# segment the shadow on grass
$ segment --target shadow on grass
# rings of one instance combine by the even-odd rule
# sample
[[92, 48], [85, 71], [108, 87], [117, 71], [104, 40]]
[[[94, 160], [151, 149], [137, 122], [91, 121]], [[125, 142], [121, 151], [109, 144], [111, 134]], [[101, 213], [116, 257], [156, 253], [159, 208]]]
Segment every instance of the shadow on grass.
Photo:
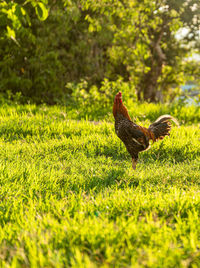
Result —
[[125, 175], [126, 171], [125, 169], [115, 170], [117, 169], [113, 168], [106, 173], [104, 178], [103, 178], [99, 176], [92, 176], [86, 180], [85, 180], [83, 185], [79, 182], [72, 183], [70, 189], [71, 191], [80, 192], [80, 189], [85, 191], [87, 193], [91, 191], [91, 189], [93, 193], [98, 193], [106, 189], [112, 188], [123, 189], [128, 187], [126, 186], [136, 188], [139, 184], [139, 179], [134, 176], [129, 177], [131, 178], [125, 179]]
[[178, 163], [182, 162], [186, 160], [193, 160], [200, 156], [200, 151], [198, 150], [194, 147], [194, 150], [192, 151], [188, 148], [183, 146], [184, 147], [178, 148], [174, 147], [174, 148], [163, 149], [159, 148], [159, 149], [146, 152], [140, 154], [140, 158], [147, 159], [148, 159], [148, 162], [151, 163], [157, 160], [162, 162], [166, 160], [169, 163]]
[[0, 138], [2, 138], [3, 137], [5, 142], [12, 142], [14, 141], [27, 139], [27, 137], [40, 137], [41, 140], [46, 139], [55, 139], [59, 138], [60, 134], [61, 134], [67, 138], [77, 136], [81, 137], [81, 132], [79, 131], [74, 131], [73, 134], [71, 130], [67, 131], [67, 130], [61, 133], [59, 131], [54, 131], [48, 132], [48, 130], [44, 128], [42, 129], [37, 128], [23, 129], [19, 127], [13, 126], [8, 128], [4, 126], [0, 126]]
[[[138, 169], [132, 172], [126, 164], [121, 163], [115, 167], [115, 165], [108, 170], [106, 170], [104, 175], [99, 175], [89, 176], [82, 184], [78, 181], [74, 182], [70, 185], [70, 190], [77, 192], [80, 192], [80, 189], [84, 190], [87, 194], [91, 191], [96, 194], [100, 192], [106, 191], [110, 189], [124, 189], [131, 188], [135, 189], [139, 187], [144, 191], [154, 190], [158, 188], [168, 189], [168, 187], [172, 187], [174, 185], [178, 185], [182, 188], [185, 189], [193, 185], [199, 185], [199, 181], [200, 177], [192, 178], [186, 173], [182, 173], [182, 167], [179, 172], [180, 163], [184, 162], [184, 158], [185, 154], [178, 153], [181, 155], [175, 155], [172, 159], [170, 154], [170, 159], [165, 155], [158, 160], [158, 159], [151, 156], [146, 158], [141, 159], [138, 164]], [[157, 172], [149, 172], [151, 168], [155, 169], [155, 165], [158, 165], [158, 169], [161, 173]], [[174, 169], [168, 174], [165, 169], [172, 165]], [[141, 169], [142, 175], [139, 174]], [[192, 169], [196, 171], [195, 167]], [[189, 166], [189, 162], [192, 160], [189, 160], [188, 164]], [[164, 171], [162, 172], [162, 166]], [[173, 172], [173, 170], [176, 171], [178, 172]], [[163, 173], [166, 174], [162, 176]], [[167, 162], [167, 166], [165, 165]], [[131, 161], [130, 164], [131, 167]]]
[[[161, 161], [165, 161], [165, 160], [172, 163], [177, 162], [182, 162], [186, 160], [191, 160], [195, 159], [200, 156], [200, 150], [195, 145], [187, 144], [177, 147], [176, 146], [172, 147], [165, 147], [161, 143], [159, 147], [153, 147], [146, 151], [142, 152], [139, 153], [139, 159], [145, 158], [149, 160], [151, 164], [153, 160], [154, 161], [157, 160]], [[92, 157], [101, 156], [103, 155], [107, 157], [111, 157], [114, 160], [124, 160], [128, 158], [130, 158], [130, 162], [131, 161], [131, 157], [127, 151], [126, 151], [125, 147], [122, 143], [116, 144], [112, 143], [110, 144], [102, 144], [98, 146], [94, 146], [92, 150], [92, 152], [88, 147], [84, 148], [84, 154], [88, 157]]]

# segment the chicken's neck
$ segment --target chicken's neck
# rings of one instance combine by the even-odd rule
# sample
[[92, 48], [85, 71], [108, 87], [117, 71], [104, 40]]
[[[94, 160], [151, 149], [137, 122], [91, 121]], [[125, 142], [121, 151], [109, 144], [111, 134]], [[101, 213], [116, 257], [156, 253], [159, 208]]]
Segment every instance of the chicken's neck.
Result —
[[119, 121], [118, 122], [123, 120], [126, 121], [130, 121], [132, 120], [128, 118], [121, 113], [119, 113], [117, 112], [115, 117], [115, 121]]
[[114, 103], [113, 110], [113, 114], [116, 120], [116, 116], [117, 117], [122, 119], [123, 117], [126, 118], [131, 121], [131, 119], [128, 113], [128, 111], [126, 107], [123, 103]]

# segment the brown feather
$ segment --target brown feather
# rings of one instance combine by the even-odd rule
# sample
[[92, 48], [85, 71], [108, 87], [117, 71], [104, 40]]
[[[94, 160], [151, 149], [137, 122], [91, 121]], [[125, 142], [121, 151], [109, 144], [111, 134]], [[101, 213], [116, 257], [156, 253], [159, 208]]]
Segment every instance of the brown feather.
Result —
[[114, 101], [113, 110], [113, 115], [115, 119], [115, 131], [118, 137], [121, 139], [132, 158], [132, 165], [135, 170], [139, 152], [149, 149], [149, 140], [153, 140], [153, 142], [158, 141], [156, 140], [163, 139], [166, 135], [170, 136], [169, 135], [171, 129], [171, 125], [170, 120], [175, 122], [177, 125], [177, 120], [169, 115], [165, 115], [158, 118], [155, 122], [150, 125], [148, 129], [144, 127], [138, 125], [133, 122], [132, 121], [128, 113], [127, 107], [123, 104], [122, 100], [121, 91], [115, 97]]
[[120, 91], [115, 97], [113, 108], [113, 114], [115, 118], [117, 115], [117, 113], [121, 114], [126, 118], [131, 121], [131, 119], [128, 113], [128, 111], [126, 107], [122, 102], [122, 98], [121, 93]]

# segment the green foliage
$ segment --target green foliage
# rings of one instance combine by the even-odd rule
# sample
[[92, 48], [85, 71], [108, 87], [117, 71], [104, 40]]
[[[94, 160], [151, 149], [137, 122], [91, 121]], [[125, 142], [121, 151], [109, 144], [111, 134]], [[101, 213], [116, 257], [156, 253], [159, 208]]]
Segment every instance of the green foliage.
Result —
[[180, 98], [172, 102], [163, 103], [157, 104], [152, 103], [150, 104], [146, 102], [140, 103], [137, 100], [136, 92], [134, 86], [127, 82], [124, 82], [120, 77], [116, 82], [105, 80], [102, 84], [99, 91], [95, 86], [88, 89], [88, 84], [85, 80], [78, 84], [72, 83], [68, 83], [66, 88], [67, 92], [67, 98], [63, 101], [69, 109], [70, 116], [74, 119], [85, 119], [94, 120], [105, 119], [111, 121], [113, 116], [112, 111], [113, 103], [115, 94], [120, 91], [123, 93], [123, 100], [130, 113], [131, 117], [135, 120], [139, 120], [138, 122], [145, 120], [148, 120], [148, 124], [149, 123], [155, 120], [162, 114], [169, 114], [179, 119], [181, 124], [187, 124], [198, 123], [200, 120], [200, 110], [199, 103], [198, 99], [196, 105], [187, 105], [187, 97], [184, 102], [184, 100]]
[[[104, 266], [125, 267], [129, 266], [140, 267], [185, 267], [198, 265], [199, 261], [198, 250], [200, 246], [199, 241], [200, 229], [199, 225], [200, 201], [199, 193], [200, 175], [199, 163], [200, 155], [199, 126], [185, 124], [180, 127], [173, 127], [171, 136], [152, 145], [151, 149], [141, 154], [139, 163], [136, 171], [132, 171], [130, 158], [125, 148], [114, 132], [114, 122], [91, 122], [83, 120], [77, 121], [71, 119], [74, 114], [69, 108], [56, 106], [51, 107], [30, 105], [23, 106], [2, 104], [0, 108], [0, 192], [1, 196], [0, 213], [0, 250], [1, 258], [0, 263], [2, 267], [97, 267]], [[149, 123], [149, 117], [153, 118], [163, 111], [168, 112], [166, 107], [153, 104], [149, 105], [144, 104], [139, 107], [135, 104], [132, 108], [132, 112], [144, 126]], [[191, 110], [183, 109], [180, 116], [187, 118], [190, 113], [190, 123], [197, 121], [196, 108], [192, 106]], [[147, 118], [141, 118], [145, 110], [147, 114]], [[181, 121], [178, 115], [177, 120]]]
[[[6, 26], [7, 30], [7, 34], [5, 34], [5, 31], [1, 33], [1, 38], [5, 38], [5, 36], [6, 36], [11, 39], [18, 43], [16, 39], [16, 35], [15, 31], [19, 31], [19, 29], [23, 28], [25, 23], [26, 24], [31, 25], [30, 17], [29, 16], [29, 12], [27, 12], [27, 7], [26, 9], [27, 4], [31, 4], [35, 9], [38, 19], [43, 20], [45, 20], [48, 16], [48, 10], [46, 5], [48, 4], [48, 0], [43, 0], [39, 1], [33, 0], [22, 1], [25, 3], [16, 3], [13, 1], [7, 1], [3, 0], [0, 4], [1, 24], [4, 28], [4, 31]], [[13, 26], [12, 27], [11, 29], [9, 25]]]
[[34, 4], [36, 13], [38, 18], [42, 21], [46, 20], [48, 16], [48, 11], [44, 4], [41, 2], [35, 2]]
[[[86, 18], [90, 24], [89, 26], [98, 35], [101, 28], [106, 24], [107, 30], [113, 32], [113, 39], [107, 50], [107, 53], [112, 65], [110, 69], [109, 78], [114, 79], [116, 72], [121, 67], [122, 72], [120, 73], [124, 78], [132, 81], [136, 87], [139, 100], [144, 99], [153, 101], [166, 99], [166, 95], [174, 85], [177, 87], [184, 83], [188, 78], [184, 69], [183, 59], [187, 56], [188, 48], [182, 46], [182, 42], [176, 38], [176, 34], [179, 29], [183, 27], [184, 21], [182, 14], [184, 11], [184, 1], [179, 5], [174, 6], [174, 1], [128, 1], [108, 1], [103, 2], [95, 1], [82, 1], [83, 6], [89, 12], [90, 16]], [[190, 12], [190, 16], [191, 20], [196, 15]], [[194, 3], [190, 3], [186, 5], [192, 7]], [[97, 24], [102, 26], [95, 30]]]
[[[1, 70], [0, 77], [0, 92], [5, 93], [9, 89], [14, 95], [20, 91], [24, 102], [31, 101], [39, 103], [47, 102], [53, 104], [65, 100], [68, 93], [65, 86], [70, 83], [76, 85], [82, 81], [87, 81], [87, 92], [91, 92], [90, 100], [94, 95], [92, 91], [99, 91], [100, 95], [103, 80], [118, 81], [118, 77], [122, 77], [124, 82], [128, 82], [133, 90], [130, 94], [134, 95], [136, 93], [139, 100], [164, 101], [172, 100], [184, 82], [189, 78], [199, 80], [198, 71], [198, 66], [191, 63], [185, 63], [184, 59], [192, 50], [193, 46], [186, 46], [186, 41], [175, 38], [178, 30], [187, 25], [193, 30], [193, 43], [197, 44], [196, 32], [189, 21], [186, 15], [188, 9], [188, 15], [191, 21], [195, 20], [196, 10], [192, 11], [194, 3], [190, 0], [185, 6], [183, 1], [177, 5], [173, 0], [161, 1], [134, 1], [126, 0], [122, 2], [118, 0], [112, 1], [108, 0], [102, 1], [69, 1], [37, 0], [22, 1], [0, 1], [0, 24], [1, 28], [0, 41]], [[199, 26], [196, 21], [195, 27]]]
[[66, 104], [71, 106], [75, 106], [79, 108], [83, 113], [88, 114], [92, 113], [97, 115], [98, 114], [102, 115], [109, 111], [113, 104], [113, 99], [117, 92], [121, 90], [123, 91], [123, 95], [124, 97], [133, 101], [137, 99], [134, 86], [131, 83], [125, 82], [120, 78], [116, 81], [110, 81], [106, 78], [102, 83], [99, 89], [95, 86], [89, 87], [87, 81], [83, 81], [77, 84], [73, 83], [67, 83], [66, 87], [68, 94], [68, 99], [66, 99]]
[[[52, 40], [56, 40], [55, 35], [51, 27], [46, 29], [41, 27], [41, 25], [36, 18], [34, 12], [31, 15], [31, 26], [27, 28], [26, 27], [18, 29], [18, 37], [21, 41], [20, 44], [20, 48], [13, 43], [9, 41], [9, 48], [8, 45], [8, 40], [1, 39], [0, 44], [0, 53], [3, 55], [1, 63], [1, 69], [2, 71], [0, 75], [1, 79], [0, 87], [0, 91], [5, 93], [8, 89], [14, 94], [21, 91], [23, 98], [22, 99], [25, 103], [31, 99], [35, 102], [45, 102], [54, 103], [57, 99], [62, 97], [62, 89], [64, 86], [64, 81], [62, 81], [64, 70], [62, 63], [60, 62], [58, 52], [52, 47], [48, 48], [50, 42], [52, 45]], [[38, 38], [36, 37], [41, 34], [43, 38]], [[31, 12], [32, 8], [33, 7], [29, 7]], [[55, 47], [57, 43], [53, 43]], [[52, 24], [49, 21], [49, 26]]]

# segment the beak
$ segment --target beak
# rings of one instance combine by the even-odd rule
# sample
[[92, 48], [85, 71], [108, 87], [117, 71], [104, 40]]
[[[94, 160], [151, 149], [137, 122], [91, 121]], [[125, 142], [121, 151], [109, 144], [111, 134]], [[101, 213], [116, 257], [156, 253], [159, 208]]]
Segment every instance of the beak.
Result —
[[137, 159], [136, 161], [133, 157], [132, 160], [132, 166], [134, 170], [136, 169]]

